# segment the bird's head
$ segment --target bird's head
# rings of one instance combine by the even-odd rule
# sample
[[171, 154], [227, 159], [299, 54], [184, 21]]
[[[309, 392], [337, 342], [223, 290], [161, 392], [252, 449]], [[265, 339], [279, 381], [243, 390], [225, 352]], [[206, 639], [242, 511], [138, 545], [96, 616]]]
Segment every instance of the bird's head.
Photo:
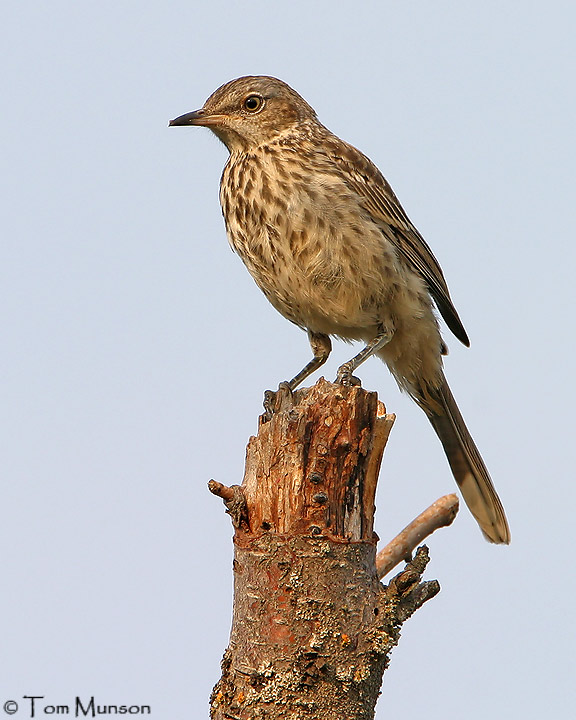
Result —
[[284, 82], [270, 76], [246, 76], [231, 81], [217, 89], [206, 101], [201, 109], [178, 117], [170, 122], [170, 126], [181, 126], [188, 125], [208, 127], [218, 136], [231, 152], [238, 151], [245, 151], [269, 142], [278, 136], [308, 120], [316, 121], [315, 111], [303, 98]]

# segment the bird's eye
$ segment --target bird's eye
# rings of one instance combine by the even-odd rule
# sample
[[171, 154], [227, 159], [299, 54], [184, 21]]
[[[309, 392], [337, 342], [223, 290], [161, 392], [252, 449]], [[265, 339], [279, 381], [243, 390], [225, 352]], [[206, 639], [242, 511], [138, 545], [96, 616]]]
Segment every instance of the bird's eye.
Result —
[[256, 113], [262, 108], [264, 103], [264, 99], [259, 95], [250, 95], [244, 100], [243, 105], [244, 109], [251, 113]]

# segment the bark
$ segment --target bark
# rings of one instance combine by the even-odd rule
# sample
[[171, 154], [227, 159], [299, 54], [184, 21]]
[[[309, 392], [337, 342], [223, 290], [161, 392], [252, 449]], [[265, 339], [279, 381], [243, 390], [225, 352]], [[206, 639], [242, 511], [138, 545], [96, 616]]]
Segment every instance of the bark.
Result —
[[440, 589], [437, 582], [420, 582], [428, 559], [426, 547], [385, 587], [379, 582], [376, 566], [376, 536], [373, 530], [375, 492], [382, 455], [394, 419], [375, 396], [359, 387], [345, 387], [320, 380], [313, 388], [292, 392], [282, 391], [268, 397], [268, 410], [260, 419], [258, 435], [249, 440], [243, 485], [228, 487], [211, 481], [210, 490], [223, 498], [235, 526], [234, 605], [230, 643], [222, 662], [222, 675], [211, 696], [212, 720], [371, 720], [390, 651], [398, 641], [401, 623]]

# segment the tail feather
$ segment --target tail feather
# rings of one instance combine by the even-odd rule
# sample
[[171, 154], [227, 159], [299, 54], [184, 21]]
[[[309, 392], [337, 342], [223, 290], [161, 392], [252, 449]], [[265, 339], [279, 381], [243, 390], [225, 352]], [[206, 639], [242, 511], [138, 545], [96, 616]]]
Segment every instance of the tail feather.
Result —
[[426, 387], [425, 392], [410, 393], [426, 413], [443, 446], [454, 476], [468, 507], [478, 523], [484, 535], [490, 542], [505, 544], [510, 543], [510, 531], [502, 504], [494, 487], [487, 469], [475, 444], [467, 428], [445, 378], [439, 388]]

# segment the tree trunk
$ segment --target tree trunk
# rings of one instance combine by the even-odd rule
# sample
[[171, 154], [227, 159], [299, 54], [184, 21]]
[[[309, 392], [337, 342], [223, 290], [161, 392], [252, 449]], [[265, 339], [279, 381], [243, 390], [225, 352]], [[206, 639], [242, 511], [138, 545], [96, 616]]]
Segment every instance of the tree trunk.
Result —
[[420, 583], [428, 552], [422, 548], [411, 563], [386, 587], [379, 582], [375, 562], [377, 536], [373, 532], [374, 500], [382, 454], [394, 419], [375, 396], [359, 387], [336, 386], [321, 379], [314, 387], [290, 393], [282, 390], [269, 396], [269, 409], [260, 419], [258, 435], [249, 440], [243, 485], [229, 488], [212, 481], [209, 488], [224, 499], [235, 526], [234, 607], [230, 643], [222, 662], [222, 675], [211, 696], [212, 720], [371, 720], [390, 651], [397, 644], [401, 623], [440, 588], [436, 582]]

